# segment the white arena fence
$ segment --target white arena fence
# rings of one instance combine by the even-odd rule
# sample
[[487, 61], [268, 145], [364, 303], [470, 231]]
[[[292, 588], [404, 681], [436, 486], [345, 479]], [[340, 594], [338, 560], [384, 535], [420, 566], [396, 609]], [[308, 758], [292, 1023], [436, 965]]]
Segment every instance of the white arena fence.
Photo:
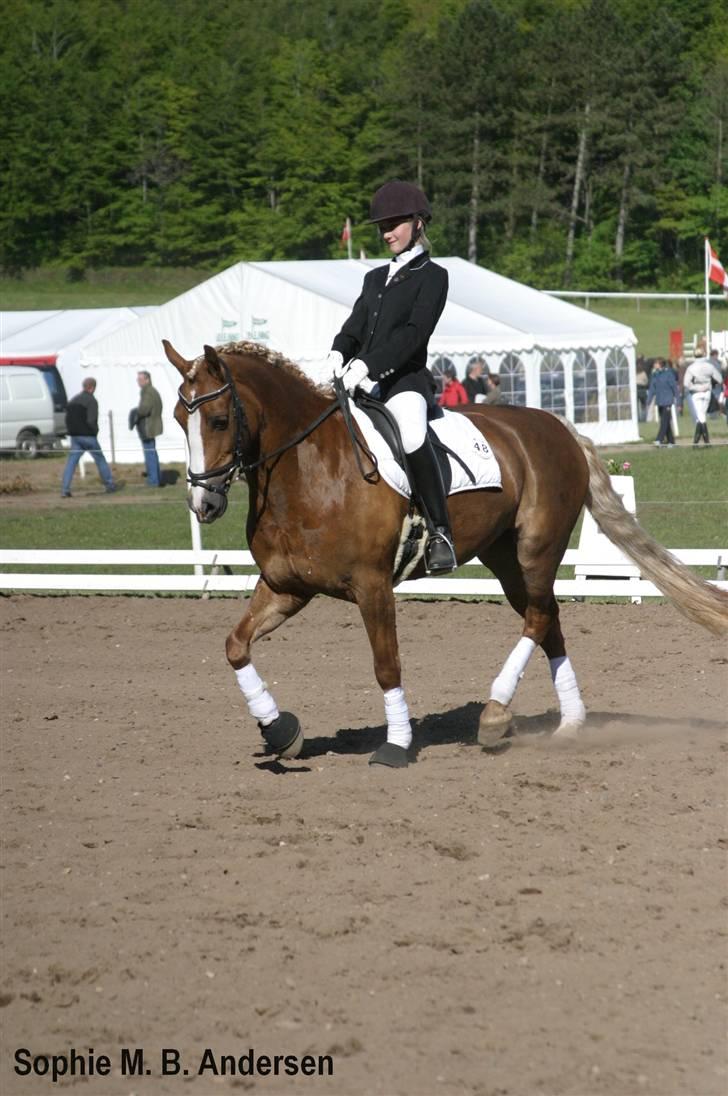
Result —
[[[11, 550], [0, 550], [0, 591], [21, 591], [172, 593], [248, 593], [254, 589], [259, 577], [250, 551], [197, 549], [187, 550]], [[644, 598], [663, 596], [658, 588], [640, 577], [635, 566], [625, 557], [618, 563], [612, 554], [607, 562], [598, 552], [573, 549], [565, 553], [561, 565], [575, 567], [578, 573], [576, 578], [556, 579], [555, 596], [565, 598], [604, 597], [627, 597], [636, 602]], [[396, 593], [418, 596], [503, 596], [502, 588], [495, 578], [456, 577], [407, 580], [396, 586]], [[715, 568], [715, 578], [708, 581], [727, 591], [726, 571], [728, 548], [715, 549], [670, 549], [672, 555], [688, 566]], [[184, 568], [190, 571], [174, 573], [110, 573], [109, 568]], [[62, 568], [99, 567], [102, 573], [72, 572]], [[20, 566], [33, 569], [25, 572], [7, 572], [5, 568]], [[246, 573], [233, 573], [231, 568], [244, 568]], [[479, 561], [471, 560], [466, 566], [479, 565]]]

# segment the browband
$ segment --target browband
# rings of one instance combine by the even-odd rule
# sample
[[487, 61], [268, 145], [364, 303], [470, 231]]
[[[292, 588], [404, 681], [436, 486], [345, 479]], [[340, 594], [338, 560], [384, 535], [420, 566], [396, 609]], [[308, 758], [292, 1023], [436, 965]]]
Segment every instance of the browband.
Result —
[[203, 404], [219, 397], [231, 388], [231, 382], [229, 381], [224, 385], [215, 391], [202, 395], [196, 397], [190, 401], [186, 399], [182, 392], [182, 385], [178, 390], [178, 398], [188, 412], [193, 413]]

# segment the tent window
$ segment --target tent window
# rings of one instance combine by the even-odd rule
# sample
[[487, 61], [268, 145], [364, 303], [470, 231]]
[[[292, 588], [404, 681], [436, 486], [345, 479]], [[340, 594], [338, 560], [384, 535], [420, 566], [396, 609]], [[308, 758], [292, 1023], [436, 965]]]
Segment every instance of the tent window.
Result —
[[564, 367], [559, 354], [554, 351], [546, 351], [542, 357], [540, 367], [540, 392], [541, 408], [562, 415], [566, 415]]
[[596, 361], [589, 351], [581, 349], [575, 355], [573, 371], [574, 423], [599, 422], [598, 395], [598, 374]]
[[632, 418], [629, 363], [625, 354], [620, 349], [612, 349], [608, 355], [605, 368], [607, 415], [608, 421], [623, 420], [628, 420]]
[[526, 379], [524, 366], [520, 358], [515, 353], [509, 353], [504, 358], [500, 366], [499, 372], [501, 393], [509, 404], [526, 406]]

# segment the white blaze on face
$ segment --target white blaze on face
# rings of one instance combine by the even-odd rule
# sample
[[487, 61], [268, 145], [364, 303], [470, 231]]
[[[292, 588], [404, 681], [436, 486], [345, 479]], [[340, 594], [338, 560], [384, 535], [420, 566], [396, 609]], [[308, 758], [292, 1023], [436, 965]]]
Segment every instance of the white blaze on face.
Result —
[[[190, 473], [199, 474], [205, 471], [204, 454], [204, 449], [201, 432], [201, 415], [199, 410], [188, 414], [187, 430], [188, 460]], [[202, 503], [205, 492], [203, 486], [194, 486], [191, 490], [192, 505], [197, 509]], [[194, 399], [194, 390], [191, 394], [191, 399]]]

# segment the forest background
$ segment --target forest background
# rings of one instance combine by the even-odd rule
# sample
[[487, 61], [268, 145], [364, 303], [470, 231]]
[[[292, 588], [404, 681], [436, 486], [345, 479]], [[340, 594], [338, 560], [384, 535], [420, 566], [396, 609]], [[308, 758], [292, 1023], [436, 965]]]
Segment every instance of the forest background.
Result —
[[63, 269], [72, 282], [101, 267], [190, 267], [213, 272], [240, 260], [341, 258], [344, 220], [351, 217], [354, 252], [381, 253], [375, 231], [366, 224], [369, 196], [384, 180], [397, 176], [421, 183], [436, 211], [431, 236], [436, 253], [461, 256], [540, 288], [702, 290], [704, 234], [728, 251], [728, 4], [720, 0], [342, 0], [0, 0], [0, 84], [0, 268], [13, 277], [48, 264]]

